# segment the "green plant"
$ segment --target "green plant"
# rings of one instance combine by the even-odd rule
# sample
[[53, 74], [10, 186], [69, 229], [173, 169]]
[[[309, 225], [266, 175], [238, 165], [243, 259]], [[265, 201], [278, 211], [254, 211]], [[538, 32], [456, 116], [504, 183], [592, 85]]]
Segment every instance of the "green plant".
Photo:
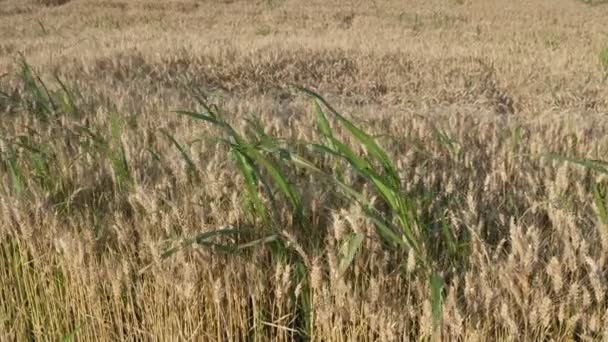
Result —
[[598, 6], [608, 4], [608, 1], [606, 0], [581, 0], [583, 3], [587, 5], [592, 7], [594, 6]]
[[264, 0], [266, 6], [272, 9], [281, 6], [284, 2], [286, 0]]
[[75, 117], [80, 117], [82, 112], [78, 105], [80, 97], [76, 88], [71, 88], [55, 73], [54, 78], [59, 86], [59, 90], [51, 91], [45, 82], [36, 74], [23, 55], [21, 55], [19, 63], [20, 67], [20, 76], [25, 96], [19, 101], [22, 108], [36, 115], [39, 120], [44, 123], [48, 123], [64, 115]]
[[256, 29], [256, 34], [262, 36], [267, 36], [272, 33], [272, 28], [268, 25], [262, 24], [264, 25], [259, 25]]
[[[186, 164], [186, 168], [187, 174], [190, 179], [196, 183], [200, 183], [200, 178], [198, 172], [199, 172], [195, 164], [192, 160], [189, 153], [186, 150], [167, 130], [161, 129], [160, 131], [179, 151]], [[155, 157], [159, 160], [161, 158]]]
[[60, 6], [68, 3], [72, 0], [37, 0], [36, 2], [40, 5], [41, 5], [49, 7]]
[[[608, 232], [608, 184], [593, 181], [591, 187], [594, 204], [597, 212], [598, 218], [605, 231]], [[556, 154], [550, 154], [549, 157], [556, 160], [569, 162], [603, 174], [608, 176], [608, 162], [600, 160], [585, 158], [569, 157]]]
[[[404, 192], [401, 180], [396, 168], [387, 153], [374, 138], [340, 114], [324, 99], [318, 94], [308, 89], [299, 88], [314, 98], [313, 109], [316, 114], [319, 130], [324, 140], [321, 144], [310, 145], [325, 154], [344, 161], [359, 175], [363, 177], [368, 184], [372, 186], [383, 201], [388, 210], [382, 211], [367, 198], [364, 193], [345, 183], [334, 175], [324, 173], [318, 166], [294, 154], [291, 159], [296, 163], [328, 179], [338, 187], [346, 197], [359, 205], [370, 220], [375, 223], [379, 237], [393, 248], [404, 249], [412, 249], [429, 277], [435, 331], [438, 332], [442, 304], [441, 295], [444, 281], [439, 272], [439, 261], [444, 256], [431, 253], [431, 236], [428, 222], [422, 222], [417, 213], [417, 199]], [[349, 134], [363, 147], [367, 155], [360, 155], [344, 142], [338, 139], [332, 129], [327, 116], [321, 107], [321, 103]], [[443, 220], [442, 233], [448, 250], [457, 256], [458, 252], [457, 239]], [[353, 244], [351, 249], [358, 249], [361, 244]]]
[[[355, 174], [362, 178], [380, 198], [383, 204], [373, 202], [357, 185], [346, 183], [342, 173], [327, 172], [311, 158], [298, 153], [294, 143], [266, 134], [261, 123], [255, 118], [247, 119], [245, 133], [241, 134], [222, 118], [218, 109], [201, 101], [204, 112], [179, 111], [184, 115], [207, 122], [221, 129], [226, 135], [219, 139], [230, 148], [231, 154], [243, 179], [247, 196], [246, 207], [272, 232], [263, 241], [279, 241], [285, 223], [281, 221], [275, 193], [279, 193], [288, 201], [296, 224], [302, 229], [309, 229], [304, 216], [304, 210], [296, 184], [297, 180], [289, 177], [294, 173], [288, 169], [292, 165], [310, 172], [312, 176], [333, 187], [348, 201], [359, 205], [369, 220], [374, 223], [378, 235], [387, 248], [404, 251], [412, 250], [429, 280], [432, 302], [434, 325], [437, 331], [441, 319], [442, 293], [444, 280], [441, 274], [442, 266], [446, 259], [452, 263], [464, 252], [458, 239], [442, 217], [435, 217], [440, 233], [436, 234], [430, 230], [434, 223], [423, 220], [418, 213], [418, 206], [422, 203], [404, 191], [399, 173], [388, 154], [381, 146], [376, 139], [339, 113], [323, 97], [308, 89], [299, 89], [313, 98], [313, 109], [321, 138], [320, 142], [306, 144], [308, 151], [331, 160], [332, 170], [344, 170], [339, 164], [344, 164]], [[344, 240], [341, 250], [340, 273], [344, 273], [363, 244], [364, 234], [354, 234]], [[358, 143], [365, 153], [357, 153], [355, 148], [337, 137], [327, 115], [322, 106], [326, 108], [331, 117]], [[451, 152], [456, 154], [455, 143], [444, 131], [436, 130], [439, 142], [446, 145]], [[298, 280], [301, 284], [306, 282], [305, 269], [306, 260], [296, 258], [296, 269], [302, 269], [302, 274]], [[443, 248], [436, 248], [435, 236], [441, 237], [448, 253], [440, 252]], [[304, 330], [309, 332], [312, 328], [306, 322]]]
[[126, 189], [131, 185], [132, 179], [131, 172], [125, 149], [121, 139], [123, 124], [118, 115], [114, 114], [110, 116], [110, 138], [106, 144], [105, 151], [106, 158], [110, 160], [116, 179], [116, 183], [120, 189]]
[[11, 189], [14, 194], [20, 194], [24, 191], [26, 187], [26, 183], [25, 176], [20, 166], [15, 152], [10, 145], [8, 146], [7, 157], [3, 158], [10, 177], [11, 185]]
[[[108, 122], [100, 125], [90, 124], [90, 120], [83, 120], [85, 113], [81, 108], [82, 97], [76, 87], [67, 85], [56, 73], [53, 78], [56, 82], [55, 88], [48, 85], [35, 72], [22, 55], [19, 61], [21, 88], [18, 96], [6, 96], [9, 105], [31, 116], [34, 120], [27, 132], [3, 134], [2, 140], [7, 146], [0, 155], [0, 160], [10, 172], [10, 184], [13, 194], [22, 193], [26, 190], [35, 193], [41, 190], [47, 193], [49, 203], [69, 210], [73, 203], [74, 196], [84, 189], [78, 188], [71, 178], [74, 165], [81, 163], [82, 156], [89, 155], [93, 163], [108, 161], [112, 172], [114, 190], [107, 189], [103, 185], [96, 189], [97, 193], [90, 200], [96, 201], [102, 198], [96, 198], [110, 191], [118, 192], [128, 190], [132, 183], [132, 172], [124, 145], [121, 139], [125, 129], [123, 121], [119, 115], [110, 113]], [[62, 155], [55, 152], [59, 150], [66, 150]]]
[[608, 47], [605, 47], [600, 51], [599, 56], [600, 63], [606, 75], [605, 78], [608, 78]]
[[[288, 222], [282, 222], [281, 210], [278, 203], [277, 193], [283, 196], [290, 205], [293, 221], [301, 229], [308, 230], [309, 226], [304, 214], [302, 203], [299, 193], [286, 174], [282, 160], [289, 157], [289, 152], [281, 145], [281, 140], [266, 134], [258, 121], [254, 118], [247, 119], [247, 127], [243, 135], [236, 131], [222, 116], [218, 108], [209, 105], [199, 97], [196, 97], [205, 111], [201, 112], [180, 111], [177, 113], [207, 122], [220, 129], [225, 134], [219, 140], [229, 147], [230, 153], [243, 179], [245, 188], [245, 207], [249, 210], [253, 225], [259, 219], [268, 232], [263, 237], [229, 249], [233, 251], [246, 247], [269, 243], [275, 259], [291, 261], [294, 265], [296, 282], [302, 289], [302, 294], [298, 306], [301, 313], [299, 317], [299, 331], [305, 336], [311, 336], [312, 326], [307, 266], [308, 261], [301, 251], [290, 247], [290, 242], [285, 240], [283, 231]], [[187, 244], [200, 243], [200, 238], [193, 241], [188, 241]], [[238, 229], [229, 233], [242, 234], [242, 230]]]

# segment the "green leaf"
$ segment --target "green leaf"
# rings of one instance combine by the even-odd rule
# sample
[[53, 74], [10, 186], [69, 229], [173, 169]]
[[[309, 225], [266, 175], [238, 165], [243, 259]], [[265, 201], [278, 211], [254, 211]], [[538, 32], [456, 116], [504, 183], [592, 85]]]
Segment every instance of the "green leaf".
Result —
[[288, 198], [295, 213], [296, 219], [301, 220], [303, 219], [303, 210], [299, 196], [295, 189], [290, 185], [287, 179], [280, 170], [279, 168], [266, 158], [257, 150], [248, 146], [242, 146], [247, 148], [245, 148], [247, 155], [253, 159], [262, 167], [266, 170], [280, 191]]
[[217, 125], [221, 125], [224, 123], [215, 117], [211, 115], [207, 114], [188, 111], [175, 111], [176, 113], [194, 118], [200, 120], [206, 121], [213, 124]]
[[605, 229], [608, 229], [608, 211], [606, 207], [608, 196], [605, 189], [601, 189], [599, 184], [595, 184], [593, 187], [593, 197], [600, 221], [604, 224]]
[[49, 104], [51, 109], [53, 110], [49, 113], [55, 113], [59, 110], [57, 106], [53, 100], [53, 97], [50, 91], [46, 85], [39, 76], [36, 76], [35, 79], [44, 91], [45, 93], [45, 98], [44, 96], [45, 101]]
[[11, 181], [12, 189], [15, 194], [20, 194], [24, 191], [26, 187], [25, 178], [17, 162], [16, 158], [11, 157], [7, 162]]
[[177, 246], [167, 250], [161, 254], [161, 260], [169, 257], [174, 254], [178, 251], [184, 248], [192, 246], [193, 244], [197, 244], [211, 246], [221, 246], [223, 245], [215, 244], [211, 243], [209, 240], [216, 237], [225, 236], [232, 236], [240, 234], [245, 232], [245, 231], [233, 228], [224, 228], [201, 233], [192, 238], [185, 240]]
[[327, 174], [320, 169], [311, 162], [301, 156], [291, 152], [290, 159], [291, 161], [298, 166], [314, 172], [318, 175], [338, 186], [343, 191], [344, 195], [359, 204], [363, 209], [366, 214], [377, 226], [383, 233], [380, 235], [384, 236], [389, 240], [396, 245], [403, 245], [403, 240], [398, 237], [394, 231], [389, 228], [390, 224], [386, 222], [382, 216], [371, 204], [365, 197], [354, 189], [343, 182], [334, 175]]
[[34, 108], [35, 112], [38, 116], [38, 118], [44, 122], [48, 122], [49, 116], [52, 112], [50, 104], [49, 99], [45, 97], [30, 66], [25, 59], [23, 55], [21, 55], [21, 78], [23, 82], [26, 92], [28, 92], [31, 97], [35, 107]]
[[555, 160], [564, 161], [570, 162], [602, 173], [608, 174], [608, 162], [600, 160], [564, 156], [556, 154], [549, 154], [548, 157]]
[[[397, 216], [401, 225], [404, 236], [409, 245], [419, 254], [421, 253], [420, 244], [415, 237], [414, 230], [417, 226], [414, 219], [413, 211], [409, 208], [408, 201], [400, 192], [397, 184], [388, 184], [383, 177], [378, 174], [370, 163], [356, 155], [348, 146], [337, 140], [332, 140], [337, 151], [335, 151], [323, 145], [312, 145], [323, 152], [343, 158], [348, 161], [355, 171], [364, 176], [367, 180], [373, 184], [376, 190]], [[332, 178], [336, 183], [352, 197], [362, 204], [367, 201], [362, 199], [362, 195], [358, 194], [354, 197], [355, 190], [345, 184], [335, 177]], [[392, 236], [388, 235], [381, 225], [379, 228], [384, 232], [384, 236], [389, 236], [392, 241]], [[366, 206], [371, 207], [371, 204], [365, 204]]]
[[456, 242], [456, 240], [452, 231], [451, 230], [449, 225], [447, 224], [443, 215], [441, 215], [440, 222], [441, 227], [443, 236], [445, 241], [448, 248], [449, 253], [453, 256], [457, 256], [458, 252], [458, 246]]
[[169, 141], [173, 143], [174, 146], [178, 149], [187, 165], [187, 170], [189, 174], [193, 177], [196, 182], [200, 182], [200, 177], [198, 173], [198, 169], [192, 160], [189, 154], [169, 132], [163, 128], [161, 128], [160, 131]]
[[608, 78], [608, 46], [600, 50], [599, 57], [600, 63], [606, 74]]
[[372, 136], [363, 131], [339, 113], [322, 97], [314, 91], [304, 88], [299, 88], [304, 92], [312, 96], [322, 103], [345, 127], [363, 146], [366, 150], [369, 153], [377, 159], [381, 163], [391, 179], [391, 182], [398, 182], [398, 176], [386, 152], [380, 147]]
[[342, 276], [352, 262], [358, 250], [360, 249], [365, 236], [364, 234], [360, 233], [354, 233], [347, 236], [341, 247], [341, 259], [339, 263], [339, 272]]
[[73, 93], [66, 85], [56, 73], [54, 77], [57, 82], [58, 82], [64, 93], [65, 100], [64, 101], [64, 112], [74, 115], [78, 115], [79, 111]]
[[244, 179], [248, 197], [254, 211], [257, 215], [264, 223], [268, 223], [267, 220], [268, 219], [266, 209], [258, 191], [258, 176], [257, 172], [246, 156], [241, 152], [233, 148], [232, 152], [237, 164], [239, 170]]
[[188, 116], [196, 119], [205, 121], [217, 126], [222, 129], [232, 137], [237, 145], [247, 145], [246, 141], [239, 135], [233, 127], [224, 121], [219, 118], [209, 107], [205, 107], [209, 110], [207, 114], [188, 111], [176, 111], [177, 114]]
[[393, 189], [390, 185], [385, 182], [383, 177], [376, 173], [370, 163], [356, 155], [348, 146], [337, 140], [333, 140], [332, 143], [336, 150], [327, 147], [322, 145], [314, 145], [319, 149], [327, 153], [343, 158], [361, 175], [370, 180], [384, 200], [390, 205], [393, 210], [398, 211], [400, 206], [398, 202], [398, 190]]
[[444, 283], [442, 277], [436, 273], [432, 273], [430, 280], [431, 298], [431, 303], [433, 322], [433, 330], [436, 334], [441, 326], [442, 319], [443, 313], [443, 303], [442, 294]]
[[61, 339], [62, 342], [70, 342], [75, 340], [76, 336], [80, 329], [80, 326], [77, 326], [73, 331], [63, 336]]
[[272, 235], [259, 239], [246, 243], [238, 245], [237, 250], [240, 250], [249, 248], [264, 244], [265, 244], [277, 241], [278, 239], [277, 235]]
[[320, 133], [326, 138], [326, 143], [331, 151], [336, 149], [333, 142], [335, 139], [331, 127], [327, 118], [325, 114], [319, 105], [318, 101], [313, 101], [313, 111], [315, 112]]
[[246, 128], [258, 141], [266, 140], [271, 139], [269, 140], [273, 140], [275, 139], [269, 137], [265, 132], [262, 125], [259, 120], [259, 119], [252, 115], [249, 116], [249, 117], [244, 120], [248, 124]]

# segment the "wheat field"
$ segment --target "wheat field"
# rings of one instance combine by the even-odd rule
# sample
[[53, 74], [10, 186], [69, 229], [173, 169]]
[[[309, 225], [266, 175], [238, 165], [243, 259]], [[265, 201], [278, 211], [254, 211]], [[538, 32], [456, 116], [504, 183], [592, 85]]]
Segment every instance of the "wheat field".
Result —
[[608, 341], [608, 162], [608, 12], [600, 1], [392, 0], [358, 1], [316, 0], [0, 0], [0, 341], [117, 341], [121, 340], [226, 341]]

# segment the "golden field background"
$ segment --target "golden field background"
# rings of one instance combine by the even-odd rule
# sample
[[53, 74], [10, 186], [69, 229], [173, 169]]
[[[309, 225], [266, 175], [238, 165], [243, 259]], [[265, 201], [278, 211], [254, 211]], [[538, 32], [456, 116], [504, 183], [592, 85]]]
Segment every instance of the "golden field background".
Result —
[[[593, 193], [595, 184], [605, 190], [604, 174], [549, 157], [553, 155], [604, 160], [608, 149], [608, 61], [603, 66], [600, 53], [608, 46], [608, 7], [572, 0], [538, 1], [295, 1], [185, 1], [0, 0], [0, 263], [0, 341], [25, 340], [366, 341], [444, 340], [449, 341], [592, 341], [608, 339], [608, 229]], [[254, 112], [269, 134], [295, 141], [319, 141], [311, 100], [290, 84], [313, 88], [349, 119], [376, 135], [397, 166], [404, 190], [420, 201], [420, 216], [441, 217], [466, 250], [456, 261], [439, 258], [434, 266], [444, 280], [441, 324], [434, 328], [432, 297], [427, 274], [410, 249], [387, 248], [360, 206], [340, 198], [331, 187], [307, 173], [294, 174], [311, 230], [304, 230], [289, 217], [289, 206], [280, 204], [281, 231], [275, 232], [282, 248], [266, 243], [233, 254], [207, 244], [189, 246], [164, 259], [160, 254], [181, 241], [223, 227], [245, 229], [258, 239], [270, 229], [249, 213], [244, 205], [244, 183], [216, 129], [202, 122], [176, 114], [175, 110], [202, 110], [190, 90], [201, 92], [240, 130], [248, 125], [242, 120]], [[77, 104], [42, 111], [25, 76], [21, 54], [52, 93], [62, 95], [60, 81], [79, 93]], [[354, 233], [365, 237], [348, 270], [342, 271], [343, 247]], [[439, 254], [444, 246], [433, 231], [427, 247]], [[240, 243], [241, 236], [213, 240], [224, 245]], [[315, 160], [335, 172], [328, 158], [316, 156]], [[357, 142], [342, 131], [338, 135], [355, 146]], [[379, 195], [364, 187], [363, 192], [376, 200]]]

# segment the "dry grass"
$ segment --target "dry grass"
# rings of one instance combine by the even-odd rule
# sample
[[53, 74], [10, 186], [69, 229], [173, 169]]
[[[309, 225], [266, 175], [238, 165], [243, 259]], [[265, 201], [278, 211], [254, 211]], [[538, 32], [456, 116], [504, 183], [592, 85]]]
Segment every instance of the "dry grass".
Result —
[[[273, 340], [389, 341], [442, 339], [450, 341], [527, 340], [560, 341], [608, 339], [608, 230], [593, 188], [606, 189], [606, 177], [603, 173], [551, 158], [549, 154], [605, 160], [608, 152], [608, 93], [605, 60], [608, 6], [589, 6], [581, 1], [438, 1], [388, 2], [268, 1], [42, 1], [63, 6], [44, 6], [41, 1], [0, 0], [0, 77], [0, 167], [0, 340]], [[322, 140], [307, 96], [289, 86], [293, 83], [314, 88], [357, 125], [378, 134], [402, 181], [400, 188], [417, 203], [418, 231], [429, 235], [419, 256], [410, 247], [390, 248], [364, 210], [314, 173], [291, 168], [274, 158], [300, 196], [305, 219], [299, 221], [278, 189], [261, 197], [265, 206], [276, 197], [276, 223], [251, 213], [244, 178], [215, 127], [172, 112], [176, 110], [203, 110], [190, 91], [198, 88], [240, 132], [251, 126], [242, 121], [254, 112], [268, 135], [279, 137], [330, 174], [340, 174], [385, 214], [391, 209], [365, 177], [327, 155], [311, 153], [298, 144]], [[239, 232], [204, 239], [164, 259], [162, 252], [188, 238], [230, 226]], [[429, 284], [429, 269], [444, 279], [440, 328], [433, 329], [435, 303]], [[37, 95], [19, 60], [20, 52], [50, 90]], [[438, 218], [460, 243], [456, 255], [448, 253]], [[353, 237], [364, 236], [348, 268], [344, 246], [355, 244]], [[237, 252], [228, 249], [271, 235], [275, 238]], [[366, 154], [346, 131], [337, 129], [336, 136]], [[433, 262], [422, 263], [420, 254]]]

